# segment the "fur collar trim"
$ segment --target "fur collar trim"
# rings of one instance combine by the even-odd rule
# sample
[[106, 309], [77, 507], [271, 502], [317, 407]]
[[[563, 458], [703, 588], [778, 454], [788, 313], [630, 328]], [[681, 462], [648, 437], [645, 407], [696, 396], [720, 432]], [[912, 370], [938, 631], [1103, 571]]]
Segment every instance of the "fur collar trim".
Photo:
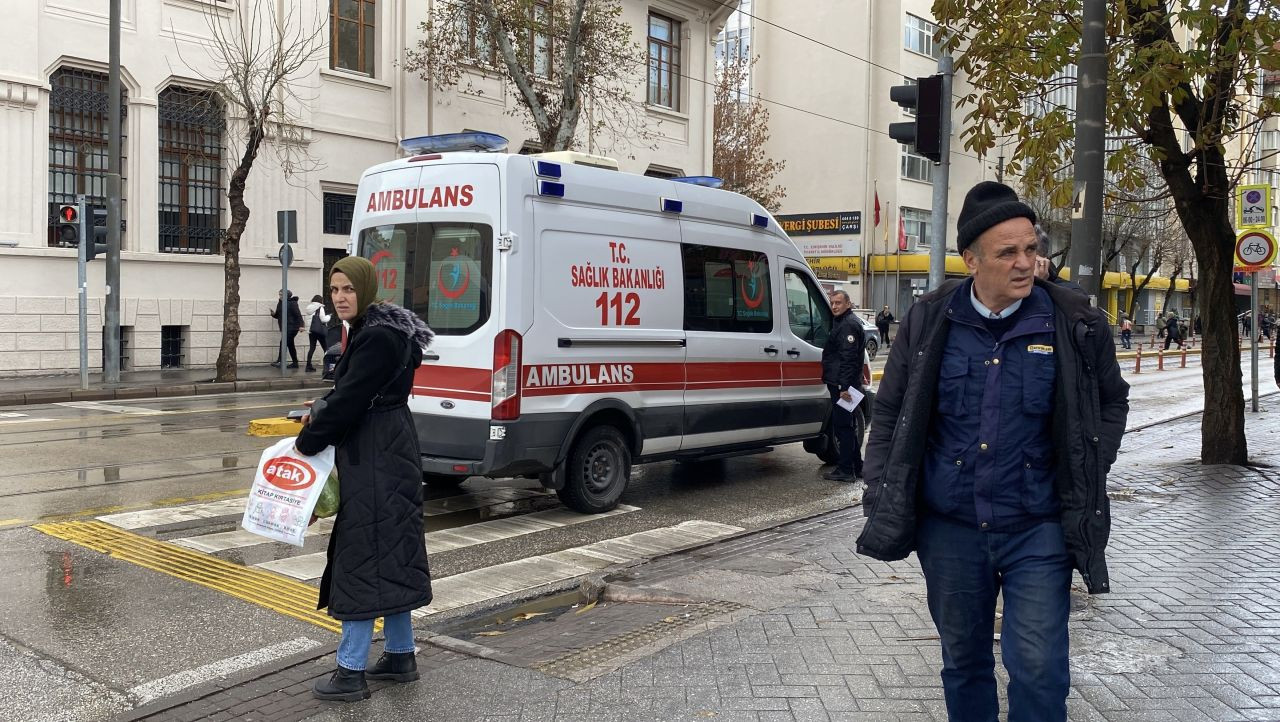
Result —
[[369, 306], [364, 315], [364, 326], [383, 326], [397, 331], [414, 340], [423, 348], [429, 345], [434, 335], [424, 321], [414, 313], [398, 305], [390, 303], [374, 303]]

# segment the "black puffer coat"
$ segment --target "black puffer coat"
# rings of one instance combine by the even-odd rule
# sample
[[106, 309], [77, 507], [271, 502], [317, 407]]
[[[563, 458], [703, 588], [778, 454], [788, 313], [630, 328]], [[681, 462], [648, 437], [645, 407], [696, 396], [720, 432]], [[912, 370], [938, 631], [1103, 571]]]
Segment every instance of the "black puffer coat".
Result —
[[[1055, 306], [1056, 366], [1052, 436], [1055, 453], [1055, 489], [1062, 509], [1061, 520], [1067, 549], [1090, 594], [1111, 591], [1104, 553], [1110, 533], [1109, 501], [1106, 492], [1106, 477], [1120, 447], [1128, 410], [1128, 388], [1116, 361], [1113, 337], [1104, 317], [1081, 292], [1056, 282], [1036, 281], [1036, 285], [1048, 292]], [[857, 552], [885, 562], [906, 558], [916, 547], [921, 468], [937, 403], [935, 396], [940, 365], [950, 326], [944, 311], [963, 282], [955, 280], [922, 297], [909, 311], [891, 350], [876, 398], [864, 464], [867, 489], [863, 501], [867, 521], [857, 541]]]
[[303, 454], [314, 454], [330, 444], [336, 446], [336, 462], [340, 483], [340, 505], [328, 547], [327, 565], [321, 582], [318, 609], [328, 608], [330, 616], [342, 620], [371, 619], [426, 606], [432, 599], [423, 525], [423, 500], [420, 453], [416, 431], [407, 404], [414, 373], [433, 334], [414, 313], [392, 304], [374, 304], [351, 326], [347, 348], [335, 369], [336, 387], [324, 397], [327, 405], [301, 433], [295, 445]]

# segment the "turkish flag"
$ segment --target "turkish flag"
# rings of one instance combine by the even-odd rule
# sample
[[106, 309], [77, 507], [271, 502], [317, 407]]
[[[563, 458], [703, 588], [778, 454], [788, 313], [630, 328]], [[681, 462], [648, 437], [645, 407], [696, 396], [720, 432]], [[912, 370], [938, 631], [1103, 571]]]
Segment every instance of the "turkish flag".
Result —
[[878, 227], [881, 222], [881, 206], [878, 195], [878, 190], [876, 190], [874, 198], [874, 220], [873, 227]]
[[907, 237], [905, 233], [905, 228], [903, 220], [900, 214], [899, 218], [898, 229], [898, 250], [901, 251], [907, 250]]

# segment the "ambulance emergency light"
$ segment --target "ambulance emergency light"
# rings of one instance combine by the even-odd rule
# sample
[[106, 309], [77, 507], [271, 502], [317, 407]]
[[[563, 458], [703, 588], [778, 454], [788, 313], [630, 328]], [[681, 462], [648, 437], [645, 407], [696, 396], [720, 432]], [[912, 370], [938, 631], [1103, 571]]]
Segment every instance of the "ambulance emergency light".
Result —
[[400, 141], [399, 146], [405, 153], [413, 155], [450, 152], [489, 152], [498, 153], [506, 151], [508, 147], [507, 139], [497, 134], [480, 132], [464, 132], [407, 138]]
[[684, 176], [680, 177], [671, 178], [672, 181], [718, 189], [722, 188], [724, 183], [723, 179], [713, 176]]

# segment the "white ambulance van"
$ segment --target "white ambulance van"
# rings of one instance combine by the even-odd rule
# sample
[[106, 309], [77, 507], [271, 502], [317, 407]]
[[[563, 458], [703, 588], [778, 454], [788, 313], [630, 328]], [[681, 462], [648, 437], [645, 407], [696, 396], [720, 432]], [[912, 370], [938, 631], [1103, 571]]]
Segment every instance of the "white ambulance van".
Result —
[[826, 427], [831, 402], [821, 379], [821, 350], [832, 322], [827, 300], [800, 252], [763, 208], [745, 196], [692, 183], [647, 177], [544, 157], [506, 154], [506, 140], [489, 134], [467, 133], [409, 139], [401, 145], [411, 156], [368, 169], [359, 183], [349, 251], [372, 260], [380, 281], [380, 296], [417, 312], [437, 334], [416, 375], [410, 406], [417, 422], [425, 481], [432, 484], [458, 483], [470, 476], [540, 478], [570, 508], [589, 514], [609, 510], [619, 503], [633, 464], [665, 459], [705, 459], [767, 450], [775, 444], [805, 440], [807, 449], [829, 459], [835, 453]]

